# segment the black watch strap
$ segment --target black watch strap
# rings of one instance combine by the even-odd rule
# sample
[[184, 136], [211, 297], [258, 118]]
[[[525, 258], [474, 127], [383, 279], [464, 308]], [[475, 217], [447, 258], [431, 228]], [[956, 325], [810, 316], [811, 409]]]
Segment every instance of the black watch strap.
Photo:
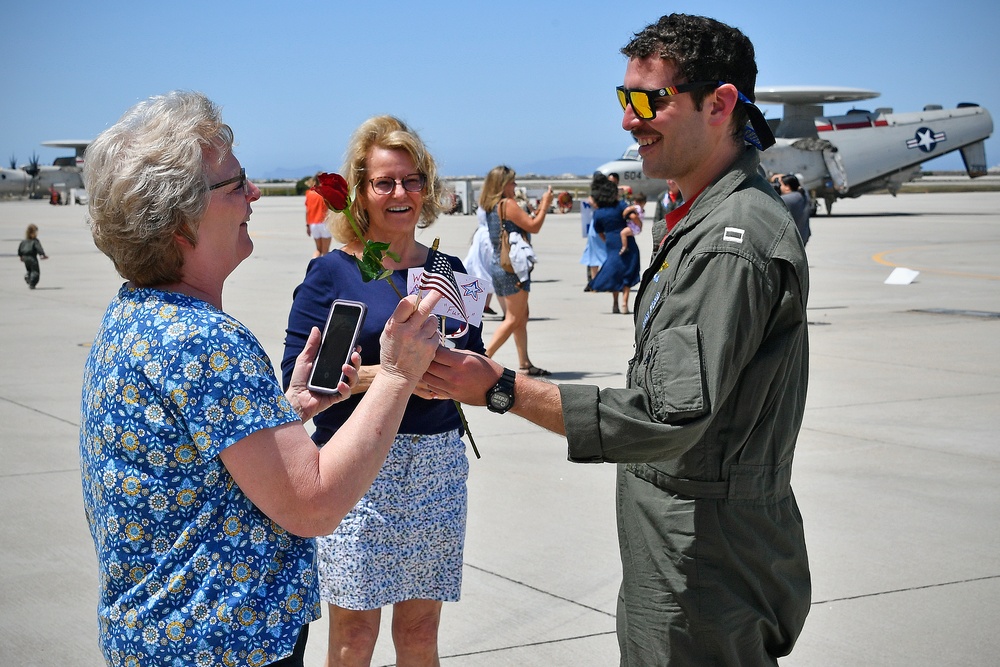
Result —
[[514, 371], [508, 368], [504, 368], [501, 378], [498, 381], [486, 394], [486, 404], [488, 409], [494, 413], [503, 414], [510, 410], [514, 406], [515, 400], [514, 390], [516, 375]]

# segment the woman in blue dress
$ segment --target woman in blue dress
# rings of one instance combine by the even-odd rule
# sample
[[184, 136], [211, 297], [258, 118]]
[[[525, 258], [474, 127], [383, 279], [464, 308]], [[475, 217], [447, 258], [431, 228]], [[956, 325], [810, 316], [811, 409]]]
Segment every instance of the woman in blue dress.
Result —
[[[591, 196], [597, 207], [594, 212], [593, 226], [595, 231], [603, 240], [607, 256], [596, 276], [588, 283], [586, 291], [603, 292], [611, 292], [613, 296], [613, 313], [629, 313], [628, 303], [631, 287], [639, 283], [640, 275], [640, 260], [638, 246], [633, 236], [627, 236], [627, 244], [623, 253], [620, 231], [627, 225], [625, 216], [628, 204], [620, 199], [617, 186], [603, 174], [596, 172], [591, 187]], [[619, 308], [619, 294], [622, 294], [622, 306]]]

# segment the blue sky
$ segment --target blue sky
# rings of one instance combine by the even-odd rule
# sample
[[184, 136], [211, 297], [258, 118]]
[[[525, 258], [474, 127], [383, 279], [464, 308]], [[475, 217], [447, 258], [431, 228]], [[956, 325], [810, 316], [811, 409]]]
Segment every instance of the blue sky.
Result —
[[[741, 28], [756, 45], [760, 85], [824, 85], [873, 89], [882, 96], [865, 102], [826, 106], [826, 114], [843, 113], [852, 106], [914, 111], [931, 102], [954, 108], [959, 102], [978, 102], [1000, 119], [1000, 61], [996, 39], [1000, 8], [996, 0], [788, 2], [567, 2], [536, 0], [486, 3], [442, 1], [312, 2], [85, 2], [8, 2], [0, 14], [0, 92], [0, 162], [6, 167], [12, 154], [23, 164], [35, 152], [44, 164], [71, 151], [40, 146], [45, 140], [93, 138], [139, 99], [174, 89], [200, 90], [223, 106], [224, 117], [236, 132], [238, 156], [254, 179], [286, 170], [339, 169], [348, 135], [366, 117], [379, 113], [397, 114], [420, 132], [446, 176], [481, 174], [503, 162], [522, 172], [587, 171], [619, 155], [629, 143], [613, 88], [621, 83], [626, 62], [618, 51], [635, 32], [670, 10], [708, 15]], [[925, 169], [961, 169], [956, 152], [926, 164]], [[986, 144], [988, 165], [1000, 165], [1000, 140], [996, 133]], [[780, 116], [780, 106], [761, 105], [768, 117]]]

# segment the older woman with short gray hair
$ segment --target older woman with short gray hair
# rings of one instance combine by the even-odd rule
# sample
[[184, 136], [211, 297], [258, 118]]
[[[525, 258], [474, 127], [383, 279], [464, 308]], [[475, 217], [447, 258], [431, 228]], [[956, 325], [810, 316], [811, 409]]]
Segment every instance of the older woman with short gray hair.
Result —
[[315, 327], [296, 364], [288, 391], [282, 392], [265, 351], [250, 331], [221, 308], [225, 279], [254, 249], [248, 231], [253, 202], [261, 196], [232, 152], [233, 132], [222, 120], [218, 107], [200, 93], [174, 92], [138, 103], [88, 147], [85, 168], [93, 240], [126, 280], [105, 312], [84, 370], [80, 451], [85, 510], [97, 551], [100, 586], [98, 608], [100, 644], [108, 664], [218, 664], [301, 665], [308, 624], [320, 614], [312, 537], [332, 531], [368, 488], [385, 458], [409, 397], [438, 346], [436, 319], [429, 314], [436, 299], [402, 300], [383, 331], [381, 368], [352, 418], [320, 452], [311, 441], [301, 423], [351, 393], [361, 359], [356, 353], [336, 396], [313, 393], [305, 385], [321, 336]]

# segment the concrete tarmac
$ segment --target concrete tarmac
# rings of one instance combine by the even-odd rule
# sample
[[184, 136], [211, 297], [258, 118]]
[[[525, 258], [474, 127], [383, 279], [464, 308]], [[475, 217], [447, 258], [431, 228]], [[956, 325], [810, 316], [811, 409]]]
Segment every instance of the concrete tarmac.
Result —
[[[811, 376], [808, 400], [792, 481], [804, 518], [813, 574], [813, 608], [796, 648], [781, 664], [798, 667], [857, 665], [903, 666], [995, 664], [1000, 648], [1000, 356], [1000, 192], [874, 195], [836, 203], [833, 216], [817, 215], [808, 249], [812, 288], [810, 299]], [[0, 665], [103, 665], [97, 645], [95, 550], [83, 515], [78, 455], [79, 401], [83, 363], [105, 307], [122, 281], [91, 240], [80, 206], [53, 207], [42, 201], [0, 201], [0, 507]], [[471, 458], [469, 515], [462, 602], [445, 605], [440, 634], [442, 664], [452, 666], [617, 666], [614, 613], [620, 574], [614, 517], [614, 466], [569, 464], [563, 440], [511, 415], [498, 416], [472, 406], [466, 410], [482, 459]], [[611, 314], [610, 295], [584, 293], [585, 270], [578, 262], [584, 244], [578, 215], [552, 215], [534, 241], [539, 258], [531, 290], [530, 355], [558, 381], [621, 387], [632, 348], [632, 317]], [[257, 249], [228, 280], [224, 308], [255, 331], [274, 362], [280, 360], [291, 292], [301, 279], [313, 246], [304, 233], [302, 198], [273, 196], [256, 203], [249, 227]], [[438, 235], [444, 251], [464, 257], [477, 222], [470, 216], [445, 216], [418, 236], [427, 245]], [[15, 247], [31, 222], [51, 259], [42, 262], [39, 289], [28, 291]], [[327, 635], [325, 617], [312, 625], [306, 665], [322, 666]], [[373, 665], [394, 663], [387, 612]], [[910, 285], [883, 285], [895, 265], [921, 272]], [[496, 355], [500, 362], [517, 366], [512, 340]], [[649, 232], [637, 238], [648, 260]]]

